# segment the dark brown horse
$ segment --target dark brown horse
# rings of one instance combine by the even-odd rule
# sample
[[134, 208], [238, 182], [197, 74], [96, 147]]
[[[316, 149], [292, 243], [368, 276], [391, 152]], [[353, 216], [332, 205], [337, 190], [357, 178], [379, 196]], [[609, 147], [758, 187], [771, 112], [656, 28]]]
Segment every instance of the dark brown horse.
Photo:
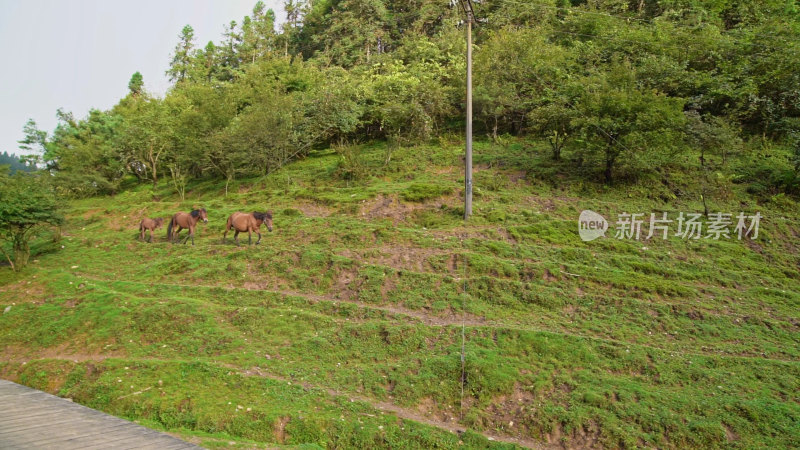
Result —
[[144, 241], [146, 229], [150, 231], [149, 241], [147, 242], [152, 242], [153, 236], [155, 230], [163, 225], [164, 219], [160, 217], [156, 218], [144, 218], [140, 223], [140, 239]]
[[[167, 228], [167, 237], [170, 242], [174, 242], [181, 230], [186, 228], [190, 231], [183, 243], [187, 243], [190, 237], [194, 246], [194, 236], [196, 224], [199, 220], [203, 220], [204, 223], [208, 223], [207, 214], [206, 209], [202, 208], [198, 210], [194, 210], [189, 213], [181, 212], [174, 214]], [[173, 231], [174, 228], [178, 228]]]
[[266, 224], [268, 231], [272, 232], [273, 228], [272, 223], [272, 212], [268, 211], [264, 213], [254, 212], [249, 214], [238, 212], [233, 213], [228, 219], [223, 237], [223, 242], [225, 242], [228, 233], [232, 227], [235, 231], [234, 238], [237, 246], [239, 245], [238, 236], [239, 232], [248, 232], [248, 245], [252, 244], [252, 232], [256, 232], [258, 236], [257, 245], [261, 240], [260, 225]]

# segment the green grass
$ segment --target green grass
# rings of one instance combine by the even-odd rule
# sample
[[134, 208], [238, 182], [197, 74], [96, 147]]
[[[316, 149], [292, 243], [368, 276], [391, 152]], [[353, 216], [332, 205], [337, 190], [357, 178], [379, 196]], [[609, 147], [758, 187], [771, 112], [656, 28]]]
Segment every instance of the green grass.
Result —
[[[648, 242], [608, 238], [584, 244], [576, 234], [579, 211], [592, 208], [613, 222], [619, 212], [702, 211], [690, 161], [677, 161], [664, 184], [654, 177], [611, 189], [570, 175], [536, 143], [516, 142], [505, 148], [476, 142], [475, 215], [467, 225], [462, 222], [460, 148], [446, 143], [396, 151], [386, 166], [381, 145], [360, 148], [362, 162], [373, 175], [357, 181], [341, 176], [337, 154], [318, 152], [267, 177], [233, 182], [225, 198], [223, 183], [209, 181], [190, 185], [183, 203], [163, 184], [153, 202], [151, 188], [143, 185], [110, 198], [70, 201], [63, 238], [55, 244], [46, 235], [34, 242], [34, 263], [21, 274], [0, 270], [0, 307], [13, 306], [0, 317], [1, 375], [214, 447], [259, 445], [415, 448], [503, 445], [480, 434], [583, 447], [594, 442], [610, 447], [794, 447], [800, 445], [798, 310], [800, 299], [797, 204], [792, 200], [752, 198], [744, 186], [730, 185], [731, 196], [712, 200], [712, 209], [731, 213], [760, 211], [765, 216], [757, 241], [656, 239]], [[165, 216], [197, 206], [209, 209], [209, 225], [199, 225], [194, 247], [167, 244], [161, 228], [153, 245], [135, 241], [137, 222], [143, 216]], [[231, 212], [273, 209], [275, 229], [257, 248], [221, 242], [224, 221]], [[466, 323], [465, 392], [461, 398], [461, 323]], [[382, 403], [393, 405], [406, 420], [377, 409]], [[444, 423], [470, 430], [458, 436], [439, 427]]]

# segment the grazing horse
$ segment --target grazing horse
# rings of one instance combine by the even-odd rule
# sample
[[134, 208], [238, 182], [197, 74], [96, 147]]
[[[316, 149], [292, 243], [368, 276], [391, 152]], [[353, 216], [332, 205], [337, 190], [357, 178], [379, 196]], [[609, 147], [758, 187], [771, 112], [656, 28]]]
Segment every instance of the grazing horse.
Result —
[[159, 227], [163, 226], [164, 220], [161, 216], [157, 218], [144, 218], [140, 223], [139, 229], [140, 231], [140, 239], [144, 241], [146, 229], [150, 231], [149, 241], [147, 242], [152, 242], [154, 231]]
[[[206, 209], [202, 208], [201, 209], [191, 211], [191, 213], [180, 212], [173, 215], [167, 229], [167, 237], [170, 242], [174, 242], [181, 230], [186, 228], [190, 231], [183, 243], [187, 243], [190, 237], [194, 246], [194, 236], [196, 224], [199, 220], [203, 220], [204, 223], [208, 223], [207, 214]], [[173, 233], [173, 227], [177, 227], [177, 228]]]
[[223, 244], [225, 241], [228, 233], [232, 227], [235, 231], [234, 238], [237, 246], [239, 245], [238, 236], [239, 232], [248, 232], [248, 245], [252, 244], [252, 232], [256, 232], [258, 235], [257, 245], [261, 240], [260, 226], [265, 223], [269, 232], [273, 231], [272, 220], [272, 212], [268, 211], [264, 213], [254, 212], [249, 214], [238, 212], [233, 213], [228, 219], [223, 237]]

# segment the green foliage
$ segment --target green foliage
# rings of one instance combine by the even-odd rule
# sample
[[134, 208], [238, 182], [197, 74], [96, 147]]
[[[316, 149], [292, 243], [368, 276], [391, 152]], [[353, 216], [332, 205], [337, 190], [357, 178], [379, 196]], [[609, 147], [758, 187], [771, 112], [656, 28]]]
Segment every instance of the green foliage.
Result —
[[9, 154], [8, 152], [4, 152], [0, 154], [0, 166], [8, 166], [11, 175], [17, 171], [21, 171], [30, 172], [36, 169], [29, 164], [24, 161], [24, 157], [19, 157], [13, 154]]
[[144, 86], [143, 77], [141, 73], [137, 71], [132, 76], [128, 84], [128, 87], [130, 95], [135, 96], [142, 94]]
[[0, 246], [1, 251], [15, 271], [20, 271], [27, 265], [30, 252], [29, 242], [43, 226], [52, 225], [60, 225], [64, 219], [58, 211], [57, 203], [49, 184], [42, 174], [28, 174], [21, 172], [9, 176], [4, 170], [0, 175], [0, 239], [6, 243], [11, 244], [11, 252]]
[[580, 115], [575, 121], [581, 135], [579, 155], [583, 161], [599, 165], [603, 170], [605, 182], [612, 183], [614, 169], [621, 165], [635, 173], [668, 163], [675, 154], [683, 149], [680, 145], [680, 138], [686, 120], [682, 112], [684, 101], [679, 98], [671, 98], [653, 91], [644, 91], [636, 87], [634, 70], [628, 63], [615, 66], [611, 75], [587, 80], [590, 84], [578, 100], [577, 109]]

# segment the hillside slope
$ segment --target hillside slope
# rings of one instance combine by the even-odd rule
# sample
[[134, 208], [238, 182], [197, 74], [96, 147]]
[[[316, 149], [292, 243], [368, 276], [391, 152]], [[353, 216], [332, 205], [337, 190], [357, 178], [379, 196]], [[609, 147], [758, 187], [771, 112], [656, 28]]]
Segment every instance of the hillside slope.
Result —
[[[234, 183], [226, 197], [221, 183], [191, 184], [184, 204], [163, 184], [155, 202], [148, 187], [136, 187], [113, 197], [70, 202], [62, 241], [37, 240], [32, 268], [19, 275], [0, 268], [0, 376], [215, 447], [269, 445], [415, 448], [504, 445], [586, 447], [799, 447], [800, 383], [798, 209], [793, 201], [780, 198], [763, 204], [738, 191], [712, 205], [721, 212], [763, 214], [758, 239], [615, 239], [613, 232], [594, 242], [581, 242], [576, 223], [580, 211], [591, 208], [613, 222], [621, 212], [702, 212], [691, 172], [608, 189], [542, 166], [534, 171], [527, 142], [501, 149], [483, 142], [476, 145], [476, 216], [465, 225], [460, 217], [460, 145], [444, 141], [441, 145], [396, 150], [387, 165], [383, 146], [367, 147], [352, 161], [331, 151], [317, 152], [266, 177]], [[166, 243], [162, 227], [152, 245], [136, 241], [139, 219], [187, 211], [197, 205], [209, 210], [209, 224], [199, 226], [195, 247]], [[220, 242], [226, 217], [233, 211], [273, 210], [275, 229], [258, 247]], [[382, 169], [379, 176], [353, 180], [361, 165]], [[462, 332], [465, 338], [465, 381], [462, 394]]]

